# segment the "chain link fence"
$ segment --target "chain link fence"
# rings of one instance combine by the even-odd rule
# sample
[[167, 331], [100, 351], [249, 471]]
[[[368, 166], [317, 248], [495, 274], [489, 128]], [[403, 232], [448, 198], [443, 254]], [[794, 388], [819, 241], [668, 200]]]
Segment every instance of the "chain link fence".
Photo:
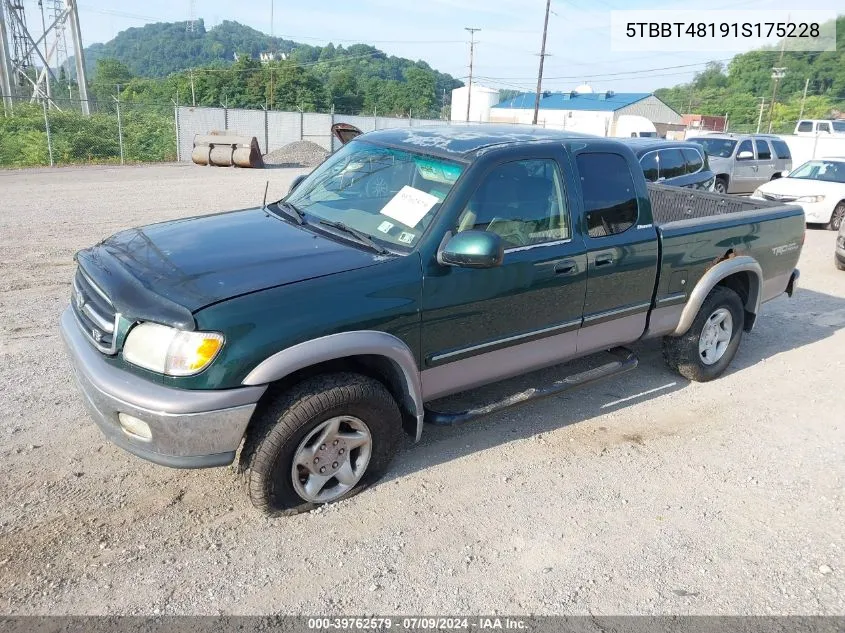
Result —
[[9, 106], [4, 99], [4, 115], [0, 122], [0, 167], [19, 167], [88, 164], [117, 164], [174, 161], [177, 155], [176, 131], [172, 104], [163, 105], [119, 101], [114, 98], [111, 103], [91, 104], [91, 115], [84, 115], [80, 110], [78, 100], [53, 99], [51, 103], [30, 101], [24, 98], [12, 98]]

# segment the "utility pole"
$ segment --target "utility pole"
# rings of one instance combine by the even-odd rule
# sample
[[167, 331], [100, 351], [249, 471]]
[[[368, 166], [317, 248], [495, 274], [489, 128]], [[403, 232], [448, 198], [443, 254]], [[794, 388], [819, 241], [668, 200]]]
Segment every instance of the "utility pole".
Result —
[[48, 101], [52, 100], [52, 92], [51, 88], [49, 63], [50, 59], [50, 53], [46, 35], [48, 31], [47, 28], [45, 10], [43, 4], [43, 0], [38, 0], [38, 5], [41, 13], [42, 31], [45, 35], [43, 38], [44, 40], [44, 58], [48, 63], [47, 71], [45, 75], [46, 94]]
[[190, 82], [192, 98], [192, 106], [196, 108], [196, 102], [195, 89], [194, 78], [193, 67], [190, 70]]
[[784, 67], [776, 67], [772, 69], [772, 78], [774, 81], [773, 85], [772, 100], [770, 104], [769, 115], [768, 133], [771, 133], [773, 125], [773, 111], [776, 100], [779, 81], [785, 76], [786, 68]]
[[805, 86], [803, 92], [800, 111], [799, 116], [799, 120], [803, 118], [803, 116], [809, 83], [810, 79], [806, 78], [805, 82]]
[[470, 120], [470, 110], [471, 100], [472, 82], [474, 59], [474, 34], [482, 29], [477, 28], [465, 27], [465, 29], [469, 32], [471, 37], [470, 44], [470, 55], [469, 72], [468, 85], [467, 98], [466, 121], [468, 124]]
[[546, 0], [546, 4], [544, 24], [541, 47], [539, 67], [537, 86], [537, 90], [535, 100], [533, 118], [533, 124], [536, 125], [538, 120], [538, 114], [542, 90], [542, 83], [544, 60], [546, 55], [545, 51], [547, 35], [547, 32], [551, 0]]
[[773, 111], [776, 100], [778, 86], [780, 79], [784, 77], [786, 70], [786, 68], [782, 66], [786, 42], [786, 36], [782, 40], [782, 41], [778, 63], [778, 67], [773, 67], [772, 70], [773, 87], [772, 100], [770, 105], [769, 118], [768, 132], [771, 133], [773, 124]]
[[765, 97], [762, 97], [758, 116], [758, 120], [757, 124], [756, 133], [759, 133], [762, 121], [763, 112], [765, 107]]

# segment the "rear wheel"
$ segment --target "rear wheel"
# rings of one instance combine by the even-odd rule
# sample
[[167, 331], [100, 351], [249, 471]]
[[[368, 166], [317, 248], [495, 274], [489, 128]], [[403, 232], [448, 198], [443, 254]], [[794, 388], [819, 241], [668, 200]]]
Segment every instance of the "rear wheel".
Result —
[[277, 515], [297, 514], [356, 494], [377, 480], [384, 472], [398, 451], [402, 439], [401, 414], [393, 397], [380, 382], [362, 375], [347, 372], [320, 376], [304, 381], [269, 404], [259, 415], [247, 439], [241, 458], [242, 467], [247, 471], [249, 496], [254, 506], [266, 514]]
[[836, 206], [833, 212], [830, 220], [826, 226], [828, 230], [838, 231], [842, 225], [843, 219], [845, 219], [845, 200]]
[[723, 176], [718, 176], [715, 181], [714, 186], [714, 192], [721, 194], [727, 194], [728, 183], [727, 179]]
[[720, 376], [727, 369], [735, 355], [741, 340], [744, 323], [744, 310], [741, 299], [734, 291], [723, 286], [715, 286], [707, 297], [688, 332], [680, 337], [664, 337], [663, 342], [663, 353], [667, 364], [689, 380], [700, 382], [710, 381]]
[[838, 256], [834, 255], [834, 263], [836, 268], [841, 271], [845, 271], [845, 261], [840, 260]]

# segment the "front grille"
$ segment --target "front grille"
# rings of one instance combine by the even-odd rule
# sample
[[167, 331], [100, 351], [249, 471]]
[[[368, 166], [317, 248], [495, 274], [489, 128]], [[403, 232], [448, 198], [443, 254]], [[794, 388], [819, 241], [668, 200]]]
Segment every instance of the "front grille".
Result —
[[792, 202], [798, 198], [795, 196], [783, 195], [771, 194], [763, 193], [762, 195], [766, 200], [780, 202]]
[[71, 305], [80, 327], [95, 347], [105, 354], [114, 354], [116, 350], [116, 340], [118, 316], [114, 307], [106, 295], [82, 270], [78, 269], [74, 279], [71, 300]]

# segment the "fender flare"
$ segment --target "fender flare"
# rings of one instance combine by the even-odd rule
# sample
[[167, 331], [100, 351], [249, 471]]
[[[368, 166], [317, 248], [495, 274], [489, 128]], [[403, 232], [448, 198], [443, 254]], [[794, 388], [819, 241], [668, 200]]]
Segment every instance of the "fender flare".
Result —
[[415, 441], [419, 441], [422, 433], [424, 413], [420, 375], [414, 355], [405, 343], [393, 335], [379, 331], [361, 330], [333, 334], [306, 341], [285, 349], [269, 357], [256, 366], [241, 383], [245, 386], [264, 385], [281, 379], [299, 370], [327, 361], [363, 355], [384, 357], [390, 361], [397, 378], [403, 389], [403, 405], [416, 419]]
[[761, 304], [763, 280], [762, 269], [757, 261], [749, 256], [738, 256], [721, 261], [705, 273], [693, 289], [683, 310], [678, 324], [671, 336], [680, 336], [686, 333], [692, 325], [707, 296], [716, 285], [723, 280], [737, 273], [748, 273], [749, 285], [748, 297], [745, 302], [745, 311], [757, 316]]

